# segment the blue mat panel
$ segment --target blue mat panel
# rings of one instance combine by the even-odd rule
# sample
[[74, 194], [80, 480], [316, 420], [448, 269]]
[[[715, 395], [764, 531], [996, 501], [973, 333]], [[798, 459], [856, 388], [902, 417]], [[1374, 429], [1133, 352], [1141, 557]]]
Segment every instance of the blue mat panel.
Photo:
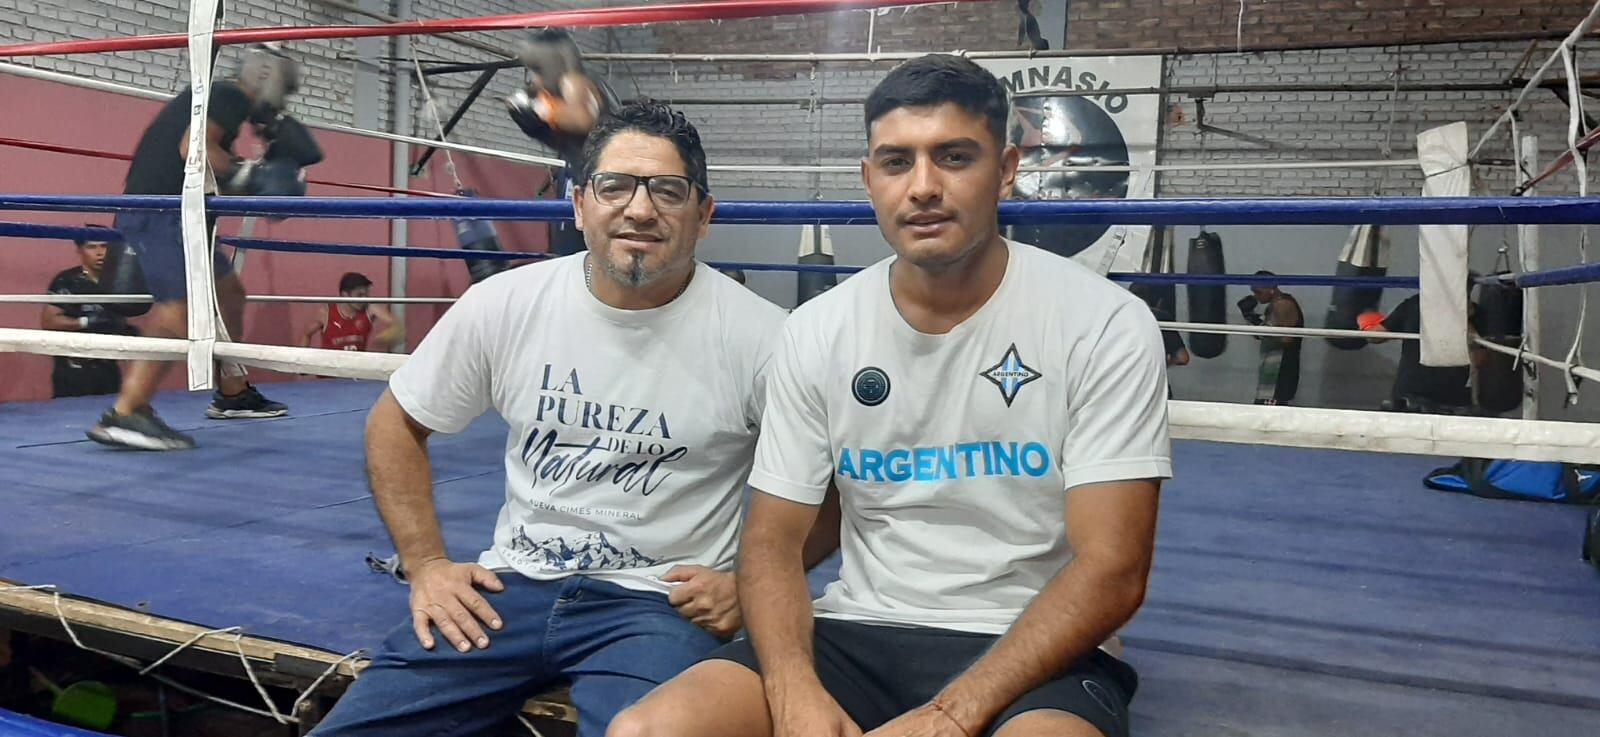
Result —
[[[1600, 575], [1577, 559], [1584, 509], [1483, 499], [1425, 490], [1421, 477], [1452, 459], [1185, 442], [1175, 445], [1176, 478], [1164, 490], [1156, 562], [1147, 604], [1123, 634], [1143, 682], [1134, 708], [1139, 735], [1251, 736], [1600, 734]], [[173, 425], [193, 430], [202, 447], [189, 453], [153, 454], [111, 451], [84, 440], [82, 432], [107, 404], [101, 397], [0, 407], [0, 578], [60, 585], [64, 591], [207, 626], [243, 626], [247, 632], [343, 653], [372, 645], [406, 617], [407, 588], [366, 569], [364, 555], [393, 552], [365, 486], [362, 455], [364, 415], [383, 387], [377, 383], [328, 380], [271, 385], [266, 392], [292, 406], [290, 417], [261, 421], [205, 421], [203, 395], [163, 394], [156, 406]], [[471, 560], [488, 540], [503, 493], [504, 422], [487, 416], [456, 436], [435, 436], [430, 443], [440, 517], [452, 557]], [[835, 560], [813, 573], [814, 587], [835, 576]]]
[[37, 719], [0, 708], [0, 737], [103, 737], [105, 733], [89, 731]]

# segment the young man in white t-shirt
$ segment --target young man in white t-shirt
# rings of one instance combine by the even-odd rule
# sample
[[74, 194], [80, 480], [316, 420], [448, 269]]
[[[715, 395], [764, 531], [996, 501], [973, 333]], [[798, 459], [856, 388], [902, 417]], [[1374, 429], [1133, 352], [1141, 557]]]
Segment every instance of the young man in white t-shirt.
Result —
[[[886, 737], [1126, 737], [1134, 671], [1102, 648], [1142, 603], [1151, 558], [1160, 480], [1170, 476], [1164, 357], [1160, 333], [1147, 307], [1130, 294], [1072, 261], [1000, 237], [996, 207], [1011, 189], [1019, 153], [1006, 143], [1007, 94], [994, 76], [964, 58], [932, 54], [891, 71], [865, 106], [869, 149], [861, 171], [883, 235], [897, 253], [800, 307], [788, 320], [768, 377], [768, 401], [751, 484], [756, 490], [741, 541], [738, 575], [749, 637], [730, 644], [617, 717], [611, 737], [838, 737], [862, 734]], [[830, 484], [837, 487], [843, 513], [841, 577], [812, 605], [803, 576], [802, 543]], [[701, 709], [696, 694], [717, 694], [717, 709]]]
[[[741, 626], [732, 568], [743, 497], [763, 407], [762, 376], [785, 315], [782, 310], [693, 258], [713, 212], [701, 139], [686, 118], [663, 105], [624, 106], [595, 128], [585, 149], [586, 177], [572, 199], [589, 251], [500, 273], [474, 286], [448, 311], [394, 376], [367, 421], [368, 470], [376, 504], [397, 547], [411, 586], [410, 619], [389, 634], [373, 661], [314, 734], [327, 736], [495, 734], [526, 699], [558, 682], [569, 682], [582, 737], [600, 737], [613, 714], [707, 654]], [[432, 432], [457, 433], [490, 408], [506, 419], [505, 496], [490, 547], [473, 563], [450, 561], [432, 502], [427, 439]]]

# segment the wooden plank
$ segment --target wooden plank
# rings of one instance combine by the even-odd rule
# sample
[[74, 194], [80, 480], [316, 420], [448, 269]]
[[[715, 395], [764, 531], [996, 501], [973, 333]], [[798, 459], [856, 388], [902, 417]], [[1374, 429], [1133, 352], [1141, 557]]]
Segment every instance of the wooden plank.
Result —
[[[89, 631], [101, 630], [134, 636], [174, 648], [213, 628], [153, 615], [102, 602], [61, 594], [59, 613], [54, 592], [27, 588], [14, 582], [0, 579], [0, 612], [55, 624], [58, 631], [60, 619], [65, 618], [82, 639]], [[254, 668], [291, 676], [306, 684], [339, 661], [330, 679], [347, 681], [354, 678], [369, 662], [362, 656], [341, 662], [341, 654], [278, 640], [244, 635], [238, 638], [237, 648], [234, 634], [208, 634], [185, 650], [232, 659], [237, 664], [240, 649]], [[567, 688], [559, 688], [528, 701], [521, 710], [528, 716], [576, 723], [576, 710], [571, 706]]]

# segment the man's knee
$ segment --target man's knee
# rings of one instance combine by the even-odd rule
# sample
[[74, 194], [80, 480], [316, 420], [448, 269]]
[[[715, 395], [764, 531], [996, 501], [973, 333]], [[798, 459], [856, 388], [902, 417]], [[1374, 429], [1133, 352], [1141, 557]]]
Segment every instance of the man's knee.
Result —
[[607, 727], [606, 737], [668, 737], [674, 734], [666, 722], [667, 715], [654, 712], [671, 712], [671, 704], [658, 706], [653, 704], [640, 703], [626, 709], [619, 713]]
[[186, 305], [182, 302], [160, 302], [153, 306], [144, 324], [145, 332], [154, 337], [187, 338], [187, 312]]
[[[772, 734], [760, 676], [740, 665], [726, 661], [713, 660], [700, 663], [679, 676], [655, 689], [641, 701], [619, 713], [608, 726], [606, 737], [762, 737]], [[713, 695], [719, 703], [717, 710], [705, 709], [707, 695]]]

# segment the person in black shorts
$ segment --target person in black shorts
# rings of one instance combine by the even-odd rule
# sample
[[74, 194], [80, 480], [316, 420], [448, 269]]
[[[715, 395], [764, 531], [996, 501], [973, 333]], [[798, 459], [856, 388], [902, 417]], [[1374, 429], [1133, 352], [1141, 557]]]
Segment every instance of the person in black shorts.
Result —
[[[868, 148], [860, 169], [880, 230], [895, 254], [798, 307], [787, 320], [765, 377], [766, 407], [749, 486], [753, 488], [735, 567], [748, 639], [734, 640], [614, 719], [608, 737], [1100, 737], [1127, 737], [1137, 673], [1119, 658], [1116, 634], [1142, 603], [1152, 554], [1159, 486], [1171, 474], [1165, 365], [1158, 327], [1148, 308], [1127, 291], [1066, 257], [1000, 236], [997, 208], [1014, 183], [1020, 152], [1006, 141], [1006, 89], [991, 73], [964, 57], [935, 54], [905, 62], [881, 81], [864, 104]], [[805, 539], [832, 499], [840, 508], [841, 577], [810, 602], [803, 568]]]
[[[1388, 411], [1411, 412], [1434, 414], [1468, 414], [1473, 411], [1472, 366], [1425, 366], [1420, 361], [1420, 340], [1403, 340], [1401, 344], [1401, 356], [1397, 366], [1390, 398], [1384, 402], [1381, 408]], [[1386, 315], [1374, 311], [1360, 317], [1367, 331], [1377, 333], [1417, 333], [1421, 331], [1420, 295], [1412, 295], [1401, 302]], [[1480, 365], [1486, 357], [1486, 350], [1474, 345], [1468, 350], [1472, 365]], [[1476, 305], [1471, 300], [1472, 279], [1467, 283], [1469, 322], [1476, 316]], [[1382, 343], [1388, 339], [1374, 336], [1369, 342]]]
[[[603, 79], [588, 74], [583, 63], [580, 50], [569, 34], [559, 28], [539, 30], [519, 51], [519, 57], [528, 71], [529, 83], [506, 100], [510, 116], [528, 136], [552, 149], [567, 165], [552, 177], [558, 196], [570, 200], [575, 189], [583, 183], [583, 146], [596, 122], [619, 104], [615, 94]], [[549, 251], [556, 255], [571, 255], [585, 250], [585, 240], [573, 221], [550, 222]]]
[[[274, 48], [262, 46], [249, 49], [234, 78], [215, 81], [208, 104], [207, 154], [218, 192], [267, 196], [304, 195], [302, 168], [320, 160], [322, 153], [303, 126], [284, 113], [284, 104], [298, 86], [298, 65]], [[135, 293], [148, 291], [155, 299], [144, 325], [151, 336], [173, 338], [187, 337], [187, 285], [180, 213], [173, 211], [130, 211], [117, 214], [115, 225], [124, 237], [108, 254], [108, 289]], [[147, 450], [170, 450], [194, 447], [194, 439], [169, 427], [151, 408], [150, 401], [173, 362], [140, 360], [131, 361], [117, 401], [86, 434], [92, 439], [106, 445]], [[140, 138], [127, 174], [124, 193], [131, 195], [181, 195], [185, 175], [192, 90], [186, 88], [164, 106]], [[287, 406], [268, 399], [246, 381], [237, 366], [223, 365], [207, 416], [213, 419], [265, 418], [287, 414]], [[245, 291], [227, 258], [213, 250], [216, 297], [228, 335], [237, 340], [242, 334]], [[246, 123], [269, 145], [261, 160], [247, 160], [234, 154], [233, 145]], [[216, 217], [208, 214], [208, 233], [215, 234]]]
[[[119, 390], [122, 375], [115, 360], [56, 356], [52, 373], [53, 398], [113, 394]], [[122, 315], [107, 309], [104, 304], [47, 304], [42, 308], [41, 327], [47, 330], [68, 331], [120, 335], [138, 334]], [[53, 295], [80, 296], [104, 293], [100, 281], [107, 250], [107, 242], [102, 240], [76, 240], [75, 245], [81, 265], [59, 272], [48, 285], [47, 293]]]

